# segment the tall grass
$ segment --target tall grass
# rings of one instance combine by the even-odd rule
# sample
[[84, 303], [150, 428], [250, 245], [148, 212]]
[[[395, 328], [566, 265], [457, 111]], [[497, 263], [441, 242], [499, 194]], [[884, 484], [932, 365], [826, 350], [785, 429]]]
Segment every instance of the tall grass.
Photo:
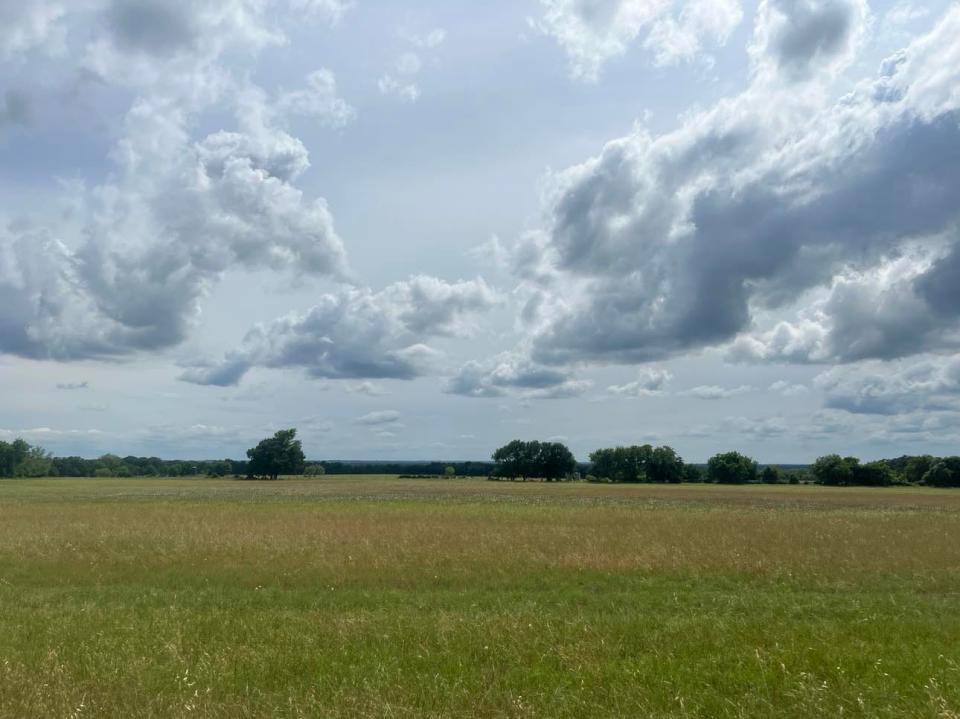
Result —
[[923, 490], [834, 491], [803, 487], [747, 488], [502, 485], [473, 481], [414, 481], [385, 478], [257, 483], [200, 480], [11, 482], [0, 484], [0, 716], [218, 716], [396, 716], [957, 717], [960, 701], [960, 494]]

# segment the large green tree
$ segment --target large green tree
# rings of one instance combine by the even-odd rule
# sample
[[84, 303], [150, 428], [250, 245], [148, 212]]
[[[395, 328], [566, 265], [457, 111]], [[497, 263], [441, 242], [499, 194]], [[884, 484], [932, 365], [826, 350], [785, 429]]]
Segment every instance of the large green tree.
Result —
[[305, 459], [301, 441], [296, 439], [296, 429], [291, 429], [278, 431], [273, 437], [262, 440], [256, 447], [247, 450], [248, 463], [247, 468], [249, 477], [264, 477], [275, 480], [281, 475], [299, 475], [304, 473], [305, 467]]
[[548, 481], [557, 481], [573, 473], [576, 469], [576, 461], [572, 453], [565, 445], [555, 442], [547, 442], [514, 440], [495, 451], [492, 456], [497, 465], [495, 471], [496, 475], [514, 480], [518, 479], [539, 478]]
[[640, 446], [621, 447], [598, 449], [590, 455], [592, 466], [591, 473], [595, 476], [615, 482], [668, 482], [673, 483], [682, 482], [686, 476], [683, 461], [672, 448], [666, 446], [654, 448], [648, 444]]
[[758, 476], [758, 466], [754, 460], [738, 452], [728, 452], [715, 455], [708, 460], [707, 469], [707, 478], [709, 482], [724, 484], [741, 484], [756, 481]]

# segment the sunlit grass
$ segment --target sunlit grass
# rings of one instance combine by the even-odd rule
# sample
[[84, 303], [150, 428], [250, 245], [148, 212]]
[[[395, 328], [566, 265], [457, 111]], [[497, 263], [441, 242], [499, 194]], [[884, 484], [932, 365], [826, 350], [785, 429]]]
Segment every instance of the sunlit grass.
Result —
[[834, 490], [812, 487], [664, 487], [409, 480], [379, 477], [247, 482], [224, 480], [52, 480], [0, 483], [0, 716], [443, 716], [955, 717], [960, 706], [960, 493], [929, 490]]

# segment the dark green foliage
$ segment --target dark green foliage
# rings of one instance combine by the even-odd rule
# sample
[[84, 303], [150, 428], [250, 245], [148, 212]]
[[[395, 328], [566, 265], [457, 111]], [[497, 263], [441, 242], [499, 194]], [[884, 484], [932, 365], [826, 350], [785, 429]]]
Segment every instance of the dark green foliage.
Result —
[[758, 474], [757, 463], [752, 459], [737, 452], [728, 452], [715, 455], [708, 460], [707, 471], [707, 481], [722, 484], [742, 484], [756, 481]]
[[298, 475], [303, 474], [305, 467], [305, 458], [300, 440], [296, 440], [296, 429], [280, 430], [271, 438], [262, 440], [257, 446], [247, 451], [248, 460], [247, 471], [249, 477], [263, 477], [276, 480], [280, 474], [288, 475]]
[[905, 455], [894, 459], [882, 460], [893, 473], [899, 482], [911, 484], [920, 484], [927, 473], [939, 459], [929, 455], [913, 456]]
[[512, 480], [518, 479], [539, 478], [549, 481], [557, 481], [573, 474], [577, 468], [576, 460], [568, 448], [562, 443], [514, 440], [495, 451], [492, 457], [496, 465], [494, 475]]
[[685, 464], [683, 468], [683, 481], [690, 483], [701, 483], [705, 481], [705, 476], [703, 468], [692, 464]]
[[683, 481], [684, 475], [684, 462], [670, 446], [662, 446], [654, 449], [647, 461], [645, 472], [648, 480], [652, 482], [679, 483]]
[[767, 466], [761, 471], [760, 478], [761, 482], [768, 484], [776, 484], [781, 482], [781, 474], [779, 468], [774, 466]]
[[687, 476], [684, 463], [672, 448], [666, 446], [654, 448], [650, 444], [639, 446], [607, 448], [597, 450], [590, 455], [593, 475], [614, 482], [665, 482], [676, 483], [684, 481]]
[[863, 464], [855, 457], [843, 457], [833, 454], [818, 458], [810, 470], [818, 483], [829, 486], [888, 486], [896, 482], [896, 477], [888, 464], [880, 461]]
[[950, 457], [935, 461], [929, 469], [923, 476], [921, 481], [929, 486], [944, 487], [956, 487], [960, 486], [960, 457]]
[[10, 443], [0, 441], [0, 477], [11, 478], [16, 477], [21, 478], [49, 476], [54, 473], [52, 459], [50, 455], [42, 448], [30, 445], [22, 439], [17, 439]]
[[818, 458], [812, 467], [811, 471], [817, 483], [830, 486], [846, 486], [852, 484], [853, 473], [849, 458], [845, 459], [836, 454], [832, 454]]

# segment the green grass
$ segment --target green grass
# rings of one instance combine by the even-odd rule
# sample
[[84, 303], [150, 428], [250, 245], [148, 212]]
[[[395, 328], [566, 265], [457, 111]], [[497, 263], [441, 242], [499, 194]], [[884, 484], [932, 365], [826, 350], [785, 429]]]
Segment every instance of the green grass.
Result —
[[960, 708], [960, 493], [920, 489], [834, 490], [815, 487], [659, 487], [333, 477], [272, 483], [207, 480], [45, 480], [0, 482], [0, 717], [421, 717], [959, 717]]

